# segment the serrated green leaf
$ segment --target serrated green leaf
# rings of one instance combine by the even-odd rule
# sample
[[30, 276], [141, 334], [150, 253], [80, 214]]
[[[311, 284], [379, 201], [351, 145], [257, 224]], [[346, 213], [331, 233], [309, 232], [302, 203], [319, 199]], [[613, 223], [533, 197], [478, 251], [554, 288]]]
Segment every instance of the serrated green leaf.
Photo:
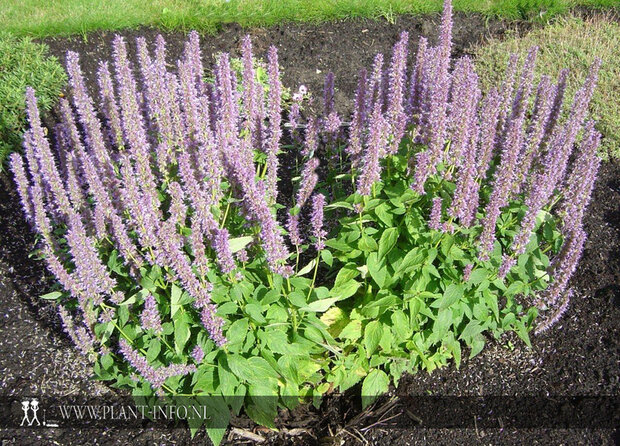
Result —
[[339, 300], [339, 297], [333, 297], [325, 299], [319, 300], [312, 302], [306, 306], [300, 308], [301, 311], [318, 312], [324, 312], [328, 310], [335, 302]]
[[177, 355], [181, 355], [190, 337], [191, 332], [190, 327], [185, 315], [181, 315], [181, 317], [177, 317], [174, 322], [174, 328], [175, 350]]
[[397, 269], [395, 272], [395, 276], [399, 276], [410, 269], [418, 265], [424, 264], [425, 257], [424, 253], [418, 248], [414, 248], [408, 252], [399, 264]]
[[336, 286], [330, 291], [330, 295], [338, 300], [343, 300], [355, 294], [361, 285], [362, 284], [354, 280], [350, 280], [349, 282], [336, 287]]
[[388, 276], [388, 272], [384, 261], [379, 261], [378, 253], [373, 252], [368, 256], [367, 263], [367, 267], [370, 274], [373, 279], [377, 284], [381, 288], [383, 288], [386, 282]]
[[486, 269], [482, 268], [477, 268], [471, 272], [468, 282], [474, 285], [478, 285], [479, 284], [487, 277], [488, 273]]
[[63, 294], [63, 293], [59, 291], [56, 291], [52, 292], [39, 296], [40, 299], [49, 300], [56, 300], [60, 298]]
[[360, 338], [362, 334], [362, 322], [359, 320], [353, 320], [345, 326], [338, 336], [341, 339], [345, 339], [356, 340]]
[[327, 249], [323, 249], [320, 254], [322, 259], [327, 265], [331, 267], [333, 264], [333, 256], [331, 252]]
[[302, 276], [308, 273], [314, 269], [318, 259], [314, 258], [305, 266], [297, 273], [297, 276]]
[[399, 228], [390, 227], [385, 230], [382, 234], [378, 246], [378, 258], [381, 259], [385, 257], [392, 249], [396, 245], [399, 235]]
[[362, 386], [362, 408], [364, 409], [369, 405], [376, 400], [377, 397], [387, 392], [389, 384], [389, 378], [386, 373], [379, 369], [375, 369], [369, 373], [364, 380]]
[[263, 313], [262, 309], [260, 305], [256, 303], [250, 303], [245, 306], [245, 311], [253, 320], [259, 324], [263, 324], [266, 323], [266, 320], [262, 313]]
[[360, 273], [357, 269], [357, 265], [353, 263], [349, 263], [342, 267], [339, 271], [336, 277], [334, 284], [334, 288], [339, 287], [339, 286], [347, 283], [351, 280], [358, 276]]
[[146, 356], [147, 361], [152, 362], [156, 359], [159, 354], [161, 350], [161, 342], [159, 339], [155, 338], [153, 339], [152, 339], [149, 345]]
[[432, 307], [437, 308], [444, 309], [449, 307], [462, 298], [464, 293], [463, 286], [459, 284], [449, 284], [442, 296], [436, 304], [431, 305]]
[[381, 322], [377, 321], [370, 321], [366, 326], [364, 330], [364, 345], [366, 349], [366, 354], [368, 359], [372, 355], [377, 348], [381, 339], [383, 332], [383, 328]]
[[365, 252], [372, 252], [377, 250], [378, 248], [377, 242], [371, 237], [366, 234], [363, 234], [358, 243], [358, 249], [359, 249]]
[[229, 344], [233, 345], [244, 341], [246, 337], [248, 329], [248, 320], [245, 318], [233, 322], [229, 328], [226, 333], [226, 337]]
[[235, 253], [244, 249], [247, 245], [253, 241], [253, 237], [251, 236], [242, 236], [244, 237], [240, 237], [234, 238], [229, 240], [230, 251], [231, 253]]

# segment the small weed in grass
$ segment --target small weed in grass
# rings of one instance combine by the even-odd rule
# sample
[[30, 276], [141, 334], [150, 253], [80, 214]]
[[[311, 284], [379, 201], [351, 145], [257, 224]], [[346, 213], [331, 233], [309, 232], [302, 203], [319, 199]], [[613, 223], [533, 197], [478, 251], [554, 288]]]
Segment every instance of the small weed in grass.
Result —
[[602, 17], [585, 20], [572, 17], [559, 20], [544, 28], [533, 31], [523, 37], [513, 37], [501, 41], [495, 40], [476, 49], [476, 66], [484, 89], [488, 90], [500, 80], [502, 69], [506, 66], [510, 53], [518, 53], [524, 57], [530, 47], [536, 45], [540, 47], [537, 77], [543, 72], [556, 77], [563, 68], [569, 67], [568, 96], [572, 97], [596, 56], [604, 61], [599, 76], [599, 83], [591, 105], [593, 116], [604, 138], [601, 147], [601, 155], [606, 158], [620, 159], [620, 109], [618, 105], [620, 99], [620, 25], [608, 18]]
[[19, 147], [25, 123], [25, 103], [24, 96], [26, 86], [35, 86], [42, 109], [46, 110], [50, 109], [59, 95], [62, 87], [66, 81], [66, 74], [56, 59], [47, 55], [48, 47], [37, 43], [28, 38], [17, 38], [8, 34], [0, 34], [0, 169], [9, 153]]

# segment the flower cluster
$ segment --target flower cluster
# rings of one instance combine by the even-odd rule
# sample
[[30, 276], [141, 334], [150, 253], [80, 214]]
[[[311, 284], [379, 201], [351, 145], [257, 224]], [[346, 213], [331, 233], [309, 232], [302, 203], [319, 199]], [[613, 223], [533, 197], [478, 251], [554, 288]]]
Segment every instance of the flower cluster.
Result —
[[[454, 232], [456, 222], [465, 228], [479, 225], [481, 229], [478, 239], [480, 261], [489, 261], [491, 252], [498, 246], [497, 237], [499, 217], [512, 200], [521, 195], [527, 208], [510, 247], [506, 248], [498, 272], [498, 277], [505, 278], [524, 250], [537, 226], [537, 216], [542, 211], [557, 211], [563, 222], [562, 233], [572, 254], [559, 256], [557, 272], [542, 308], [553, 305], [564, 291], [581, 249], [573, 240], [581, 240], [581, 223], [594, 183], [599, 162], [596, 152], [600, 137], [592, 122], [586, 123], [586, 114], [596, 83], [600, 60], [594, 63], [586, 80], [569, 107], [563, 105], [567, 71], [562, 71], [556, 84], [546, 75], [534, 86], [534, 69], [538, 48], [532, 48], [520, 69], [517, 55], [511, 56], [502, 87], [482, 96], [472, 61], [467, 56], [457, 60], [452, 67], [450, 55], [452, 22], [450, 1], [445, 1], [438, 47], [430, 47], [425, 37], [420, 39], [415, 63], [407, 75], [408, 33], [403, 33], [394, 48], [390, 66], [385, 69], [381, 53], [375, 59], [371, 76], [364, 70], [360, 73], [347, 148], [357, 180], [357, 192], [363, 196], [373, 195], [373, 186], [379, 182], [385, 159], [402, 140], [406, 123], [413, 126], [417, 141], [427, 147], [412, 155], [409, 164], [413, 177], [411, 188], [419, 194], [428, 194], [429, 179], [439, 170], [444, 181], [454, 181], [455, 189], [448, 204], [444, 197], [433, 197], [428, 226], [434, 229]], [[447, 221], [442, 224], [442, 201], [446, 203]], [[409, 78], [408, 98], [402, 85]], [[574, 150], [581, 132], [583, 137], [578, 150]], [[565, 120], [559, 118], [563, 112], [568, 116]], [[569, 170], [570, 158], [576, 158]]]
[[[24, 139], [25, 159], [14, 153], [11, 162], [26, 218], [41, 235], [41, 248], [50, 270], [78, 305], [77, 313], [60, 308], [64, 327], [84, 352], [95, 349], [95, 325], [99, 314], [107, 322], [112, 310], [119, 310], [128, 294], [136, 293], [151, 270], [156, 267], [165, 272], [163, 286], [177, 285], [190, 295], [195, 315], [217, 347], [227, 343], [222, 331], [224, 322], [211, 299], [213, 270], [232, 281], [239, 280], [241, 263], [249, 261], [249, 249], [233, 255], [231, 238], [252, 237], [252, 257], [264, 257], [272, 272], [289, 275], [292, 268], [285, 263], [289, 255], [281, 228], [272, 209], [277, 199], [278, 163], [281, 136], [282, 90], [276, 48], [268, 51], [268, 85], [257, 81], [250, 39], [243, 40], [240, 88], [228, 55], [221, 55], [214, 69], [215, 82], [205, 83], [198, 34], [191, 32], [182, 55], [172, 71], [167, 60], [165, 41], [158, 36], [151, 51], [145, 39], [137, 38], [136, 64], [129, 59], [126, 41], [118, 35], [113, 41], [113, 63], [100, 63], [97, 73], [98, 97], [90, 95], [77, 53], [69, 52], [66, 59], [71, 100], [60, 100], [60, 121], [53, 129], [54, 147], [49, 142], [40, 117], [34, 89], [28, 88], [26, 98], [29, 127]], [[148, 293], [139, 319], [143, 330], [160, 336], [167, 316], [158, 309], [158, 297]], [[165, 373], [144, 368], [138, 351], [122, 336], [122, 354], [158, 389]], [[316, 183], [316, 158], [306, 163], [303, 188], [299, 193], [299, 207], [309, 199]], [[233, 234], [226, 222], [241, 215], [246, 224], [236, 228]], [[264, 152], [265, 164], [255, 165], [254, 152]], [[308, 131], [308, 146], [316, 145], [317, 136]], [[193, 355], [197, 362], [204, 354], [196, 344]], [[111, 267], [111, 258], [118, 267]]]
[[[350, 388], [364, 373], [375, 385], [403, 372], [404, 357], [433, 370], [463, 342], [480, 352], [482, 329], [501, 331], [510, 325], [527, 338], [527, 318], [512, 300], [537, 296], [536, 308], [546, 314], [537, 331], [545, 331], [565, 313], [573, 291], [568, 287], [587, 240], [582, 222], [597, 178], [600, 135], [586, 115], [601, 61], [597, 61], [570, 105], [563, 104], [567, 72], [533, 82], [537, 48], [532, 48], [523, 62], [512, 56], [502, 85], [483, 95], [470, 58], [451, 59], [452, 6], [446, 0], [437, 47], [421, 37], [413, 66], [408, 66], [410, 44], [408, 32], [402, 32], [390, 58], [377, 54], [370, 70], [361, 70], [349, 126], [336, 109], [334, 74], [327, 74], [320, 116], [304, 116], [305, 87], [296, 94], [285, 121], [277, 50], [270, 47], [262, 81], [249, 38], [242, 40], [240, 64], [227, 54], [220, 55], [207, 82], [197, 33], [191, 33], [179, 61], [168, 64], [165, 41], [159, 36], [152, 47], [138, 37], [134, 62], [122, 37], [114, 38], [112, 64], [101, 62], [97, 71], [98, 96], [91, 96], [76, 53], [67, 53], [70, 94], [59, 102], [59, 122], [51, 130], [54, 146], [48, 142], [32, 87], [25, 93], [29, 128], [24, 137], [24, 156], [12, 154], [11, 165], [27, 221], [40, 234], [40, 251], [65, 292], [58, 305], [63, 328], [84, 354], [100, 359], [98, 373], [110, 379], [114, 354], [157, 392], [172, 392], [191, 386], [201, 393], [231, 394], [255, 387], [274, 395], [286, 388], [319, 394], [317, 363], [331, 385]], [[348, 358], [335, 367], [332, 352], [355, 354], [363, 343], [372, 370], [348, 370]], [[282, 155], [283, 126], [299, 150]], [[415, 345], [415, 351], [397, 350], [376, 356], [374, 351]], [[317, 257], [299, 269], [310, 248]], [[497, 305], [501, 292], [507, 301], [501, 315]], [[296, 184], [292, 194], [277, 193], [289, 184]], [[399, 358], [398, 368], [388, 370], [392, 358]], [[316, 374], [302, 379], [302, 369]]]

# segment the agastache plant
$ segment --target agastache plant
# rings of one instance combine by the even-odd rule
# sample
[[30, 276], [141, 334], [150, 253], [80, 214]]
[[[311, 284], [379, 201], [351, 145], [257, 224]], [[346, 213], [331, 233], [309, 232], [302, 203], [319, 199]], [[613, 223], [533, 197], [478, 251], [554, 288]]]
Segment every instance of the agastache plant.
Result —
[[601, 62], [597, 60], [571, 104], [564, 104], [567, 70], [556, 79], [543, 75], [535, 85], [536, 47], [522, 61], [512, 55], [503, 82], [484, 95], [470, 58], [451, 59], [451, 2], [446, 0], [437, 47], [420, 38], [414, 63], [408, 67], [409, 35], [403, 31], [388, 60], [379, 53], [368, 70], [361, 70], [349, 115], [336, 113], [335, 78], [330, 72], [325, 81], [322, 110], [315, 116], [304, 109], [303, 93], [286, 111], [276, 48], [268, 49], [265, 73], [255, 61], [250, 38], [243, 39], [239, 64], [228, 54], [221, 54], [208, 74], [204, 69], [198, 35], [192, 32], [177, 63], [168, 63], [164, 38], [157, 37], [153, 48], [139, 37], [134, 61], [122, 36], [114, 38], [112, 63], [100, 62], [96, 75], [99, 92], [89, 92], [76, 52], [67, 54], [70, 99], [60, 99], [57, 124], [50, 129], [53, 145], [47, 138], [32, 87], [25, 92], [29, 127], [24, 136], [24, 156], [11, 154], [11, 165], [26, 220], [39, 235], [39, 252], [60, 287], [45, 298], [57, 300], [62, 326], [78, 349], [94, 361], [96, 376], [131, 388], [136, 395], [208, 397], [209, 420], [203, 420], [214, 443], [221, 441], [230, 410], [240, 412], [239, 396], [249, 417], [272, 428], [278, 410], [336, 390], [343, 392], [361, 381], [364, 407], [405, 372], [433, 369], [461, 359], [462, 345], [474, 356], [484, 347], [487, 331], [497, 336], [512, 329], [529, 345], [529, 331], [546, 332], [567, 310], [575, 290], [569, 286], [587, 239], [583, 222], [596, 180], [600, 136], [587, 112]]

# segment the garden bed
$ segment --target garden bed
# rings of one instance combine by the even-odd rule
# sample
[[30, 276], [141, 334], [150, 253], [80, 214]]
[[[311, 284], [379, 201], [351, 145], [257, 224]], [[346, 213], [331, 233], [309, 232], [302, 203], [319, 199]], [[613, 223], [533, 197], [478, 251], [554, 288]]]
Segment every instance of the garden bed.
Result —
[[[516, 338], [510, 343], [491, 343], [479, 356], [463, 362], [460, 371], [451, 366], [429, 374], [421, 373], [402, 379], [397, 393], [405, 395], [488, 395], [616, 395], [618, 391], [620, 350], [616, 324], [620, 315], [620, 214], [617, 204], [620, 197], [620, 165], [612, 162], [602, 165], [585, 224], [589, 236], [582, 260], [572, 282], [578, 293], [563, 319], [551, 331], [533, 339], [533, 349], [529, 350]], [[2, 394], [111, 394], [105, 386], [88, 381], [88, 364], [80, 359], [61, 332], [56, 318], [36, 296], [45, 293], [51, 280], [42, 263], [26, 257], [33, 247], [34, 239], [25, 223], [11, 180], [3, 176], [0, 200], [0, 266], [2, 270], [0, 300], [4, 317], [0, 346], [3, 353]], [[336, 74], [336, 107], [344, 111], [353, 99], [358, 69], [370, 65], [375, 52], [389, 53], [401, 30], [408, 30], [413, 43], [420, 34], [433, 37], [439, 18], [406, 18], [391, 24], [384, 21], [349, 21], [315, 26], [294, 24], [250, 31], [257, 55], [263, 56], [272, 43], [279, 48], [285, 84], [293, 88], [303, 82], [316, 97], [321, 93], [324, 76], [330, 70]], [[533, 429], [524, 432], [511, 429], [399, 429], [394, 426], [415, 427], [415, 417], [425, 418], [413, 408], [407, 407], [414, 417], [404, 414], [361, 434], [373, 444], [438, 443], [484, 443], [521, 444], [525, 442], [613, 444], [611, 431]], [[371, 417], [354, 417], [362, 411], [357, 397], [327, 398], [320, 410], [302, 409], [279, 419], [280, 434], [257, 432], [274, 443], [315, 444], [322, 438], [329, 444], [339, 444], [339, 440], [326, 438], [341, 432], [338, 437], [355, 444], [353, 437], [339, 431], [346, 426], [351, 433], [377, 421]], [[88, 81], [93, 83], [97, 60], [109, 58], [113, 33], [95, 33], [84, 39], [47, 39], [51, 51], [63, 61], [67, 48], [79, 52]], [[466, 54], [470, 45], [481, 42], [489, 35], [500, 36], [508, 28], [526, 29], [529, 25], [487, 20], [479, 16], [455, 14], [454, 55]], [[190, 434], [185, 429], [109, 431], [96, 434], [102, 444], [188, 443]], [[3, 439], [15, 439], [15, 444], [39, 444], [55, 441], [61, 444], [79, 444], [94, 432], [74, 430], [12, 430], [1, 434]], [[229, 51], [238, 55], [240, 40], [248, 31], [228, 25], [219, 35], [203, 39], [202, 50], [206, 61], [219, 51]], [[181, 33], [166, 33], [170, 57], [177, 57], [186, 36]], [[149, 28], [121, 33], [130, 41], [139, 34], [152, 41], [158, 32]], [[248, 418], [233, 420], [232, 425], [251, 429], [254, 425]], [[379, 408], [390, 399], [386, 395], [374, 405]], [[392, 410], [392, 415], [403, 412], [405, 408], [397, 405]], [[200, 432], [199, 440], [206, 441]]]

